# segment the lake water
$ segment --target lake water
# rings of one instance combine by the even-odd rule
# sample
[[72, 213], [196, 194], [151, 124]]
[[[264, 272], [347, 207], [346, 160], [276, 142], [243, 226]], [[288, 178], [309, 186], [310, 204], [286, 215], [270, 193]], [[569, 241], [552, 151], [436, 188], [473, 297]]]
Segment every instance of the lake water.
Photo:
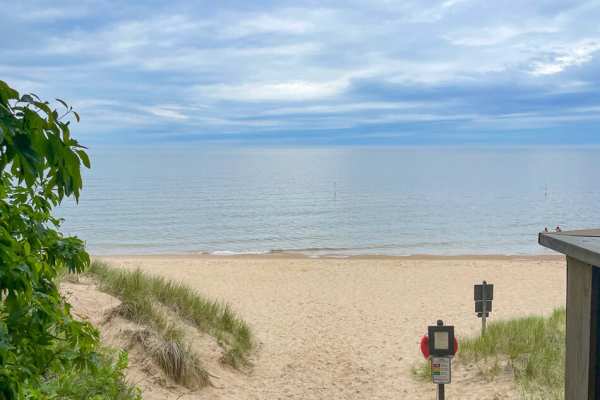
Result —
[[63, 229], [84, 239], [93, 254], [209, 252], [217, 254], [298, 251], [316, 255], [325, 254], [536, 254], [546, 252], [537, 243], [537, 233], [546, 226], [570, 229], [600, 226], [600, 148], [342, 148], [260, 149], [238, 148], [208, 148], [195, 144], [188, 146], [125, 147], [91, 149], [93, 169], [85, 174], [85, 186], [79, 205], [68, 200], [58, 211], [66, 220]]

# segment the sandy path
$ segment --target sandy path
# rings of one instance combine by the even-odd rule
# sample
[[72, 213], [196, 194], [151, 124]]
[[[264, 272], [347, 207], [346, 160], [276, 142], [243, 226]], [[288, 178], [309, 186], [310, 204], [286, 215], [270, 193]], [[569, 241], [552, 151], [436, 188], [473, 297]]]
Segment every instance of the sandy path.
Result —
[[[276, 256], [247, 257], [171, 256], [104, 257], [114, 265], [137, 268], [184, 282], [208, 296], [226, 301], [250, 323], [260, 344], [255, 368], [251, 376], [228, 374], [219, 383], [220, 388], [208, 389], [183, 398], [220, 399], [434, 399], [434, 385], [415, 381], [409, 370], [420, 358], [417, 343], [427, 326], [439, 318], [454, 325], [459, 337], [475, 334], [481, 325], [473, 313], [472, 284], [484, 279], [495, 284], [494, 319], [533, 314], [546, 314], [565, 302], [565, 268], [563, 258], [474, 258], [381, 258], [317, 259]], [[497, 382], [480, 387], [474, 373], [456, 369], [446, 395], [450, 399], [497, 399], [516, 398], [516, 392], [510, 383]]]

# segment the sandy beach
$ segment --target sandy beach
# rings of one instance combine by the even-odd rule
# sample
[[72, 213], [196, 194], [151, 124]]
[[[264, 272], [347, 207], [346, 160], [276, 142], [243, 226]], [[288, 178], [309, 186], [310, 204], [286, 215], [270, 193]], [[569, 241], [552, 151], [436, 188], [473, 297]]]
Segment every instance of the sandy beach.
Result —
[[[137, 268], [187, 284], [206, 296], [226, 302], [250, 324], [258, 342], [252, 372], [245, 374], [225, 369], [215, 372], [218, 376], [215, 387], [184, 395], [182, 399], [434, 399], [434, 384], [415, 380], [410, 369], [422, 360], [417, 344], [428, 326], [439, 319], [454, 325], [458, 338], [477, 334], [481, 326], [473, 311], [473, 284], [485, 280], [495, 284], [494, 310], [491, 320], [536, 314], [546, 315], [565, 302], [565, 267], [563, 258], [552, 256], [526, 257], [479, 256], [467, 257], [386, 257], [316, 258], [282, 254], [265, 256], [206, 256], [202, 255], [128, 256], [100, 257], [112, 265], [132, 269]], [[448, 399], [518, 399], [518, 393], [508, 374], [486, 383], [470, 366], [458, 365], [453, 371], [453, 382], [447, 389]], [[144, 398], [167, 398], [148, 389]]]

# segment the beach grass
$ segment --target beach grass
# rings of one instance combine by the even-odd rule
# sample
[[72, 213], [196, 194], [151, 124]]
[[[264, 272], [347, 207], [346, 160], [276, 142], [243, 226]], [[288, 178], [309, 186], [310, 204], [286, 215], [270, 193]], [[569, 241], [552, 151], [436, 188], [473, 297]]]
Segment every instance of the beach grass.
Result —
[[[456, 361], [463, 364], [476, 363], [483, 378], [491, 381], [502, 371], [511, 370], [515, 380], [521, 391], [522, 398], [528, 400], [564, 400], [565, 341], [566, 315], [564, 308], [558, 308], [548, 317], [534, 316], [501, 321], [495, 321], [488, 324], [485, 336], [464, 339], [459, 341], [459, 350]], [[429, 360], [414, 364], [411, 371], [416, 380], [431, 381], [431, 370]]]
[[198, 356], [186, 341], [183, 329], [170, 319], [147, 298], [131, 298], [125, 300], [108, 315], [109, 319], [117, 315], [147, 327], [133, 333], [130, 341], [131, 345], [140, 344], [144, 349], [160, 367], [164, 373], [178, 383], [192, 389], [209, 385], [210, 379], [208, 372], [204, 369]]
[[516, 382], [522, 390], [523, 398], [528, 399], [540, 399], [551, 400], [564, 398], [564, 371], [566, 314], [564, 308], [555, 310], [549, 317], [540, 317], [536, 316], [493, 322], [488, 325], [485, 336], [465, 339], [460, 342], [459, 359], [465, 362], [482, 362], [496, 367], [482, 369], [484, 374], [491, 375], [497, 374], [502, 368], [497, 368], [499, 362], [504, 362], [512, 369]]
[[117, 311], [129, 319], [151, 326], [163, 336], [171, 336], [171, 341], [181, 341], [183, 333], [177, 329], [156, 305], [160, 305], [168, 309], [180, 318], [194, 326], [201, 331], [213, 336], [224, 351], [221, 361], [236, 368], [249, 365], [248, 355], [254, 347], [250, 327], [232, 311], [228, 305], [203, 298], [194, 290], [182, 284], [170, 281], [161, 277], [150, 275], [139, 270], [130, 271], [111, 267], [103, 262], [95, 260], [87, 272], [99, 282], [100, 289], [116, 296], [123, 302]]
[[431, 381], [431, 373], [432, 375], [431, 367], [431, 363], [428, 361], [424, 361], [416, 364], [412, 367], [411, 371], [413, 375], [416, 378], [421, 381]]
[[130, 339], [130, 345], [141, 345], [145, 352], [152, 358], [165, 374], [176, 382], [191, 389], [207, 386], [210, 382], [209, 374], [203, 367], [199, 358], [186, 341], [183, 329], [174, 321], [167, 316], [164, 311], [155, 305], [150, 298], [140, 296], [133, 294], [122, 298], [122, 303], [108, 314], [107, 321], [117, 316], [121, 317], [144, 326], [144, 329], [132, 332]]
[[192, 389], [203, 387], [210, 385], [210, 378], [209, 374], [203, 367], [200, 359], [183, 337], [175, 331], [158, 332], [151, 329], [144, 329], [135, 332], [131, 338], [131, 344], [139, 344], [145, 349], [164, 372], [168, 376], [178, 383]]

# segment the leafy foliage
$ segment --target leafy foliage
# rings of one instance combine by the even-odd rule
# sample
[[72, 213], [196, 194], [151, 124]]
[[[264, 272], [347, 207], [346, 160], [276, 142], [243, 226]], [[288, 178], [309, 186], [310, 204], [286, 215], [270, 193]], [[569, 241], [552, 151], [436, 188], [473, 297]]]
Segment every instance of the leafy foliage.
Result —
[[[56, 282], [57, 273], [63, 267], [72, 272], [81, 272], [91, 263], [82, 241], [75, 237], [66, 237], [59, 232], [60, 220], [52, 216], [52, 209], [68, 196], [78, 200], [82, 188], [81, 165], [90, 168], [90, 161], [83, 147], [70, 134], [70, 117], [80, 118], [64, 101], [56, 99], [66, 110], [61, 114], [33, 94], [21, 95], [4, 82], [0, 80], [0, 399], [73, 398], [58, 395], [51, 384], [76, 371], [86, 371], [92, 375], [111, 365], [99, 354], [98, 333], [90, 324], [74, 320], [70, 313], [70, 307], [60, 295]], [[118, 378], [119, 364], [112, 368]]]
[[124, 371], [128, 364], [127, 353], [123, 351], [116, 353], [107, 350], [98, 353], [98, 364], [96, 368], [79, 370], [73, 369], [64, 371], [46, 380], [38, 391], [43, 398], [49, 397], [59, 399], [86, 400], [124, 400], [139, 399], [138, 390], [124, 382]]

